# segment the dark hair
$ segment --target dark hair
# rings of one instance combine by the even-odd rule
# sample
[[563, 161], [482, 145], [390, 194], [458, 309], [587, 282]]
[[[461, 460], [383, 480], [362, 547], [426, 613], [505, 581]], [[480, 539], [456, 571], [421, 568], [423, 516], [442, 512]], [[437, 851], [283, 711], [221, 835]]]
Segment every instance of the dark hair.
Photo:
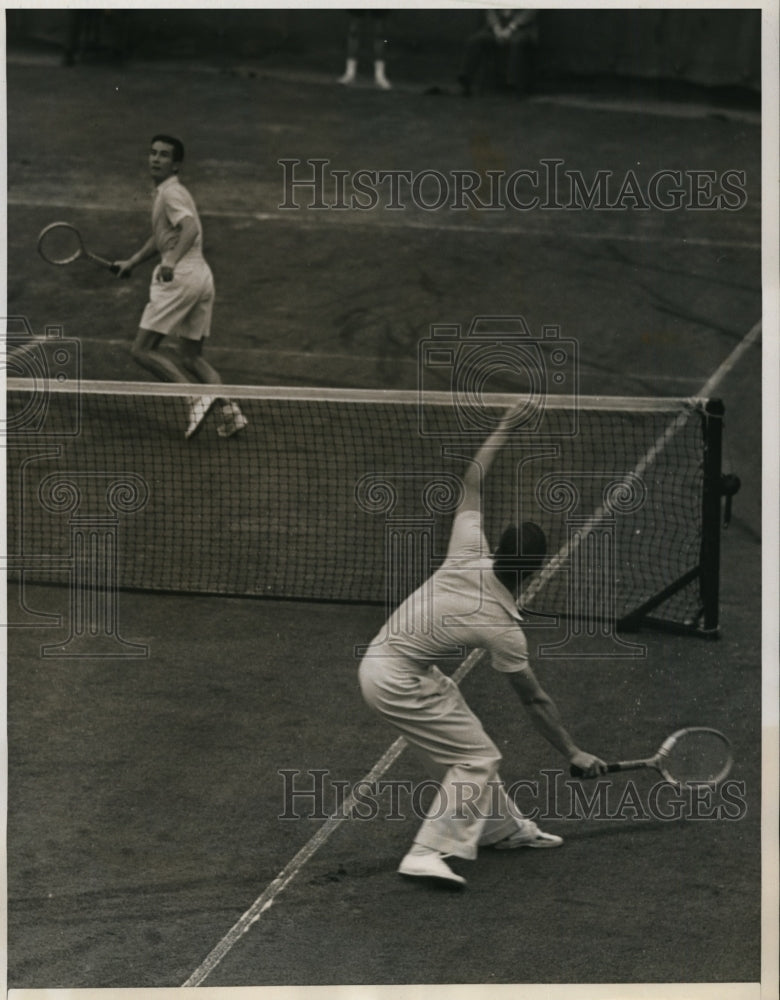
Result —
[[155, 134], [151, 140], [151, 145], [158, 141], [163, 142], [173, 147], [173, 161], [179, 163], [183, 162], [184, 156], [184, 147], [182, 142], [178, 138], [165, 134]]
[[536, 522], [526, 521], [521, 524], [519, 530], [516, 525], [511, 525], [504, 530], [493, 558], [493, 569], [500, 582], [512, 592], [518, 590], [525, 577], [541, 569], [545, 562], [547, 550], [547, 544], [544, 532]]

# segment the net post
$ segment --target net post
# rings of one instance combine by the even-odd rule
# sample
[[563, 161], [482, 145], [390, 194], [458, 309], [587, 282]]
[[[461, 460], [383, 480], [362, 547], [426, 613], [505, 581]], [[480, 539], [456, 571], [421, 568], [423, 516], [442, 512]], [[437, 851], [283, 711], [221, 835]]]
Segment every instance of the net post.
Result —
[[704, 443], [703, 462], [702, 528], [700, 556], [700, 593], [702, 601], [702, 612], [700, 632], [717, 638], [719, 627], [719, 597], [721, 514], [721, 474], [723, 417], [725, 412], [724, 404], [719, 398], [705, 401], [702, 413]]

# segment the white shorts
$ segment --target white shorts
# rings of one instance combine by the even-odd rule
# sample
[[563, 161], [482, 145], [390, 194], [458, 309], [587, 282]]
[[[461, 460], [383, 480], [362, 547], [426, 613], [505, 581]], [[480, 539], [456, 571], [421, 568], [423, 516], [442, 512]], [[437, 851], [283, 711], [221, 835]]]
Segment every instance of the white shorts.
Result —
[[204, 260], [191, 265], [175, 268], [172, 282], [163, 282], [160, 277], [161, 264], [155, 268], [150, 285], [149, 300], [140, 319], [140, 328], [165, 335], [174, 334], [185, 339], [200, 340], [209, 337], [215, 292], [212, 272]]

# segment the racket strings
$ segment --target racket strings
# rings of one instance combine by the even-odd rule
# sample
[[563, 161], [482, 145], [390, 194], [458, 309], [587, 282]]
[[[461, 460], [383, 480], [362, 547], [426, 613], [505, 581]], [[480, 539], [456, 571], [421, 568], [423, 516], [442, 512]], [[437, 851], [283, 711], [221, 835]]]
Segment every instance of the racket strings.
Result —
[[686, 784], [716, 784], [728, 775], [731, 765], [731, 754], [728, 741], [718, 732], [704, 730], [687, 732], [681, 735], [662, 752], [661, 758], [664, 771], [675, 783]]
[[83, 246], [78, 232], [69, 225], [58, 224], [50, 227], [42, 233], [39, 242], [39, 249], [42, 255], [47, 261], [57, 264], [65, 264], [73, 262], [83, 254]]

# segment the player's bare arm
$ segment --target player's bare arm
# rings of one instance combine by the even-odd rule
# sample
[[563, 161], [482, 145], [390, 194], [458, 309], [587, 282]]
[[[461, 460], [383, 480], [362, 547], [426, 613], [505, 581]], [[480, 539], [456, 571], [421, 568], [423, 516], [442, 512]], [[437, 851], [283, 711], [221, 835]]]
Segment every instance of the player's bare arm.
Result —
[[507, 674], [510, 683], [518, 695], [536, 729], [573, 765], [582, 771], [584, 776], [591, 777], [606, 772], [606, 764], [600, 758], [581, 750], [576, 744], [564, 726], [556, 705], [550, 696], [542, 688], [531, 668], [526, 668]]
[[519, 407], [512, 407], [505, 412], [496, 428], [484, 442], [467, 467], [462, 478], [464, 489], [464, 494], [458, 510], [481, 510], [481, 486], [483, 475], [486, 475], [493, 463], [498, 452], [508, 439]]
[[179, 261], [192, 247], [198, 235], [198, 227], [195, 219], [190, 216], [185, 216], [178, 227], [178, 238], [175, 245], [166, 250], [161, 259], [160, 277], [164, 281], [172, 281], [175, 266]]
[[118, 277], [129, 277], [135, 267], [148, 260], [156, 256], [158, 252], [155, 243], [154, 238], [152, 235], [138, 251], [129, 258], [125, 260], [118, 260], [112, 263]]

